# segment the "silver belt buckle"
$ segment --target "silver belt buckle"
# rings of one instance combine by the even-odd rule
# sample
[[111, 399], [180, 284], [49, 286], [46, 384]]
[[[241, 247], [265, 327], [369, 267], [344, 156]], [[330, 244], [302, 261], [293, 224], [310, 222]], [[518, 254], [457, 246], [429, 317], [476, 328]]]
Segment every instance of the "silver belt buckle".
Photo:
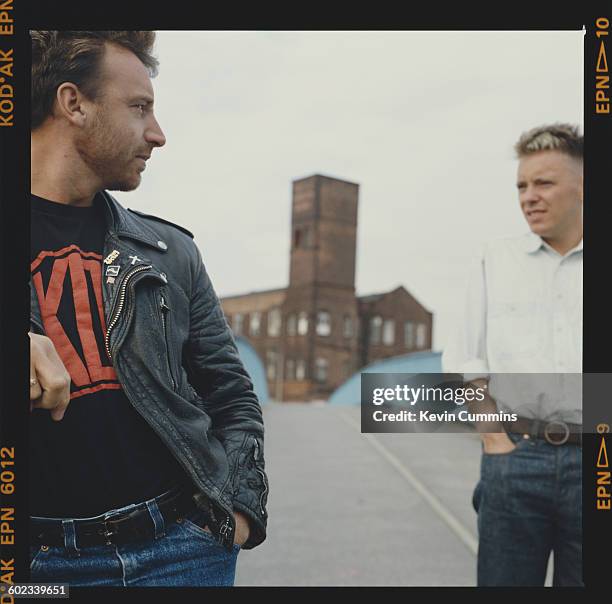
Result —
[[[553, 421], [548, 423], [547, 423], [544, 429], [544, 437], [547, 442], [553, 445], [559, 446], [564, 444], [569, 440], [570, 430], [566, 423], [561, 421]], [[559, 439], [553, 438], [552, 437], [553, 434], [559, 434], [559, 431], [553, 432], [551, 429], [555, 427], [561, 427], [564, 432]]]
[[132, 504], [124, 509], [118, 510], [111, 510], [105, 513], [103, 519], [104, 525], [104, 529], [100, 529], [97, 533], [106, 539], [105, 544], [108, 545], [112, 545], [114, 536], [118, 534], [118, 528], [111, 526], [110, 522], [116, 522], [119, 520], [126, 520], [132, 513], [137, 506], [136, 504]]

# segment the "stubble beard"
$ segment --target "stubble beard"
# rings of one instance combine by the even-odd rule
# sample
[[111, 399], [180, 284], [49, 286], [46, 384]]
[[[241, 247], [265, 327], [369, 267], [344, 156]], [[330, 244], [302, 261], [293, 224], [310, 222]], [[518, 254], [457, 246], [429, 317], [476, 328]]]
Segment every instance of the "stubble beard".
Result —
[[128, 169], [134, 158], [134, 154], [122, 138], [120, 133], [113, 130], [112, 122], [106, 118], [104, 113], [96, 114], [93, 124], [83, 133], [83, 137], [76, 142], [76, 147], [83, 161], [91, 171], [99, 180], [101, 184], [100, 188], [115, 191], [130, 191], [135, 189], [140, 185], [141, 175], [137, 172], [130, 174]]

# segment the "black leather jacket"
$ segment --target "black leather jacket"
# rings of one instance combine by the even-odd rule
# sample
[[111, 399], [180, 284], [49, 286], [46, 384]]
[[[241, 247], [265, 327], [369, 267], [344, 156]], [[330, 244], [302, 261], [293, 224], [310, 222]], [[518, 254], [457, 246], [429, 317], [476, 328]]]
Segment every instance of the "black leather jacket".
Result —
[[[255, 547], [265, 539], [267, 519], [266, 503], [268, 490], [263, 453], [264, 429], [261, 410], [250, 379], [238, 355], [234, 341], [192, 235], [177, 225], [124, 208], [109, 193], [103, 192], [107, 226], [103, 255], [106, 259], [113, 251], [120, 252], [109, 264], [122, 267], [114, 283], [108, 283], [103, 271], [102, 287], [106, 329], [106, 350], [128, 399], [160, 437], [192, 479], [197, 489], [196, 502], [209, 516], [211, 529], [221, 543], [231, 549], [235, 527], [233, 509], [244, 513], [250, 520], [251, 534], [243, 549]], [[37, 294], [31, 282], [31, 331], [44, 334]]]

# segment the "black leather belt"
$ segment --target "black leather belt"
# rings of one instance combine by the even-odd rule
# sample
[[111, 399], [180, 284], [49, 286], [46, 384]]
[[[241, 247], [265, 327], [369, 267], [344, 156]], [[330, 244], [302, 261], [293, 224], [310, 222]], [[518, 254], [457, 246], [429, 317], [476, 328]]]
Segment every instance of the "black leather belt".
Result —
[[582, 445], [582, 426], [577, 424], [570, 424], [560, 421], [546, 421], [524, 418], [519, 418], [514, 422], [504, 422], [503, 424], [506, 431], [519, 434], [526, 434], [533, 438], [539, 438], [545, 440], [552, 445], [575, 444]]
[[[120, 515], [113, 515], [104, 519], [104, 515], [91, 519], [74, 519], [77, 547], [84, 547], [105, 544], [120, 544], [143, 540], [153, 540], [155, 533], [155, 527], [152, 516], [144, 504], [138, 504], [137, 509], [128, 511]], [[174, 490], [159, 496], [155, 501], [164, 520], [165, 527], [191, 511], [196, 507], [191, 493], [187, 490]], [[65, 542], [62, 519], [39, 520], [30, 518], [30, 540], [32, 544], [63, 546]]]

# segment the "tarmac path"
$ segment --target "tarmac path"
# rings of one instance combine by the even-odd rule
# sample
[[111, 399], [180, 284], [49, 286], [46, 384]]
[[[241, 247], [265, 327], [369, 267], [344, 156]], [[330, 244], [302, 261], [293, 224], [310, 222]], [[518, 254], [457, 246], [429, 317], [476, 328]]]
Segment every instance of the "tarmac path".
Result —
[[471, 496], [479, 475], [480, 443], [478, 436], [470, 431], [460, 434], [360, 434], [360, 407], [338, 407], [316, 404], [270, 404], [264, 406], [266, 466], [270, 484], [268, 536], [266, 542], [254, 550], [240, 552], [235, 585], [298, 586], [475, 586], [477, 540], [476, 515], [471, 505]]

